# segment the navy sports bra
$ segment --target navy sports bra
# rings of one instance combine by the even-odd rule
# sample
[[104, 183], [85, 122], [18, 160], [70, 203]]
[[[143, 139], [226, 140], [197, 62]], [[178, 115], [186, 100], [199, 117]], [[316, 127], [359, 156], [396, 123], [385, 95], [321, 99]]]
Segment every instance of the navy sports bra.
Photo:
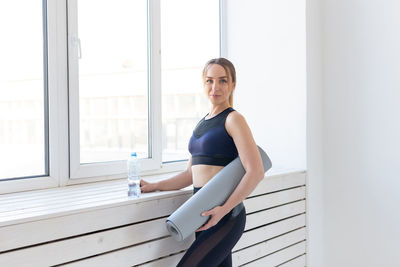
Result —
[[192, 156], [192, 165], [201, 165], [199, 164], [208, 165], [225, 166], [227, 165], [238, 156], [238, 152], [233, 140], [226, 130], [225, 125], [226, 118], [230, 112], [234, 111], [234, 108], [229, 107], [214, 117], [206, 120], [205, 117], [201, 119], [194, 130], [189, 142], [189, 151]]

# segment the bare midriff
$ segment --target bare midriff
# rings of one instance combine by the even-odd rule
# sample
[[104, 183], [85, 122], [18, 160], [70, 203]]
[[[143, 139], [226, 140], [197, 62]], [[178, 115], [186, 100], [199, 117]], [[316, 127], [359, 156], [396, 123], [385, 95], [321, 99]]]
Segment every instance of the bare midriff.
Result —
[[202, 187], [216, 175], [223, 167], [224, 166], [204, 165], [200, 165], [202, 164], [198, 165], [195, 165], [190, 168], [192, 168], [192, 172], [193, 186], [196, 187]]

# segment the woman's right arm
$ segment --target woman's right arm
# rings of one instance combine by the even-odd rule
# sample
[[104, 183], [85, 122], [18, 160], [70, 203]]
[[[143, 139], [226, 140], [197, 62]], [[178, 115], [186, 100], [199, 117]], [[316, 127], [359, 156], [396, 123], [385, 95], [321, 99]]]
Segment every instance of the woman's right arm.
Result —
[[176, 190], [184, 188], [192, 184], [193, 183], [192, 179], [192, 175], [191, 166], [192, 160], [190, 156], [188, 163], [186, 170], [185, 170], [170, 178], [154, 183], [150, 183], [143, 180], [141, 180], [140, 184], [141, 188], [141, 192], [150, 192], [159, 190], [161, 191]]

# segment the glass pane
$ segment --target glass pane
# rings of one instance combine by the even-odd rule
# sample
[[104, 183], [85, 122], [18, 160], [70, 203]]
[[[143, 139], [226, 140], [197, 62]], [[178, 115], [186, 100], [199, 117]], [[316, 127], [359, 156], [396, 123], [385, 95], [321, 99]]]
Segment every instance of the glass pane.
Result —
[[219, 56], [219, 1], [213, 0], [161, 0], [161, 20], [162, 72], [162, 118], [163, 162], [187, 159], [189, 155], [188, 148], [188, 141], [196, 124], [208, 111], [208, 103], [203, 91], [201, 74], [203, 66], [208, 60]]
[[147, 0], [117, 0], [113, 1], [97, 0], [78, 1], [78, 33], [81, 44], [81, 59], [79, 59], [79, 92], [80, 114], [80, 163], [101, 162], [119, 160], [125, 160], [131, 151], [136, 151], [141, 158], [148, 158], [148, 89], [147, 66]]
[[1, 38], [0, 47], [0, 160], [0, 179], [18, 177], [46, 175], [45, 122], [45, 114], [43, 62], [43, 13], [41, 0], [20, 0], [16, 1], [0, 1], [0, 34]]

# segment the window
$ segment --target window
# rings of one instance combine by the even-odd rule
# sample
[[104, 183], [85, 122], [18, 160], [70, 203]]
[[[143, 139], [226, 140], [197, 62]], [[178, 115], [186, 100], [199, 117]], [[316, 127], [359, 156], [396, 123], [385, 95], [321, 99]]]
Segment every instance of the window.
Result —
[[68, 0], [69, 28], [68, 26], [69, 48], [70, 113], [71, 177], [76, 178], [123, 173], [126, 169], [125, 162], [131, 151], [136, 151], [143, 162], [145, 169], [156, 168], [152, 141], [150, 120], [152, 115], [150, 108], [150, 79], [148, 48], [148, 4], [146, 0], [116, 0], [112, 2], [104, 0]]
[[45, 42], [46, 38], [43, 18], [45, 13], [41, 1], [23, 0], [0, 2], [0, 34], [2, 38], [0, 45], [0, 158], [1, 165], [0, 170], [0, 180], [48, 175], [47, 128], [47, 87], [45, 57]]
[[[112, 1], [86, 0], [78, 2], [78, 32], [79, 40], [76, 36], [79, 46], [79, 94], [80, 158], [81, 163], [101, 162], [113, 160], [125, 160], [131, 149], [135, 148], [142, 158], [148, 158], [148, 115], [147, 42], [147, 1], [116, 0]], [[92, 7], [97, 6], [94, 13]]]
[[187, 145], [192, 129], [200, 118], [206, 113], [208, 105], [202, 92], [201, 79], [201, 70], [206, 60], [219, 56], [219, 2], [214, 0], [202, 1], [195, 0], [187, 1], [168, 0], [152, 1], [117, 0], [112, 3], [104, 0], [68, 0], [68, 13], [69, 60], [70, 120], [70, 174], [71, 178], [118, 174], [126, 171], [125, 161], [131, 151], [138, 152], [144, 170], [158, 170], [163, 163], [188, 159]]
[[[188, 141], [193, 130], [199, 119], [208, 112], [208, 101], [203, 94], [201, 72], [206, 60], [219, 57], [219, 27], [215, 27], [219, 20], [218, 1], [212, 0], [197, 1], [161, 0], [161, 17], [162, 85], [162, 124], [163, 128], [162, 137], [162, 158], [163, 162], [177, 161], [188, 158], [189, 154], [187, 147]], [[185, 12], [177, 12], [177, 10], [185, 10]]]
[[[45, 1], [19, 0], [0, 3], [0, 32], [6, 41], [1, 42], [0, 83], [0, 180], [4, 185], [13, 179], [20, 180], [13, 190], [17, 192], [22, 178], [38, 177], [34, 179], [24, 179], [23, 190], [124, 177], [126, 170], [126, 160], [132, 150], [138, 152], [144, 172], [171, 170], [172, 166], [184, 167], [178, 162], [187, 159], [187, 144], [192, 130], [197, 122], [208, 110], [208, 104], [201, 87], [201, 70], [207, 59], [220, 56], [220, 1], [210, 0], [199, 1], [157, 0], [117, 0], [112, 2], [103, 0], [79, 0]], [[8, 191], [0, 186], [0, 193]]]

